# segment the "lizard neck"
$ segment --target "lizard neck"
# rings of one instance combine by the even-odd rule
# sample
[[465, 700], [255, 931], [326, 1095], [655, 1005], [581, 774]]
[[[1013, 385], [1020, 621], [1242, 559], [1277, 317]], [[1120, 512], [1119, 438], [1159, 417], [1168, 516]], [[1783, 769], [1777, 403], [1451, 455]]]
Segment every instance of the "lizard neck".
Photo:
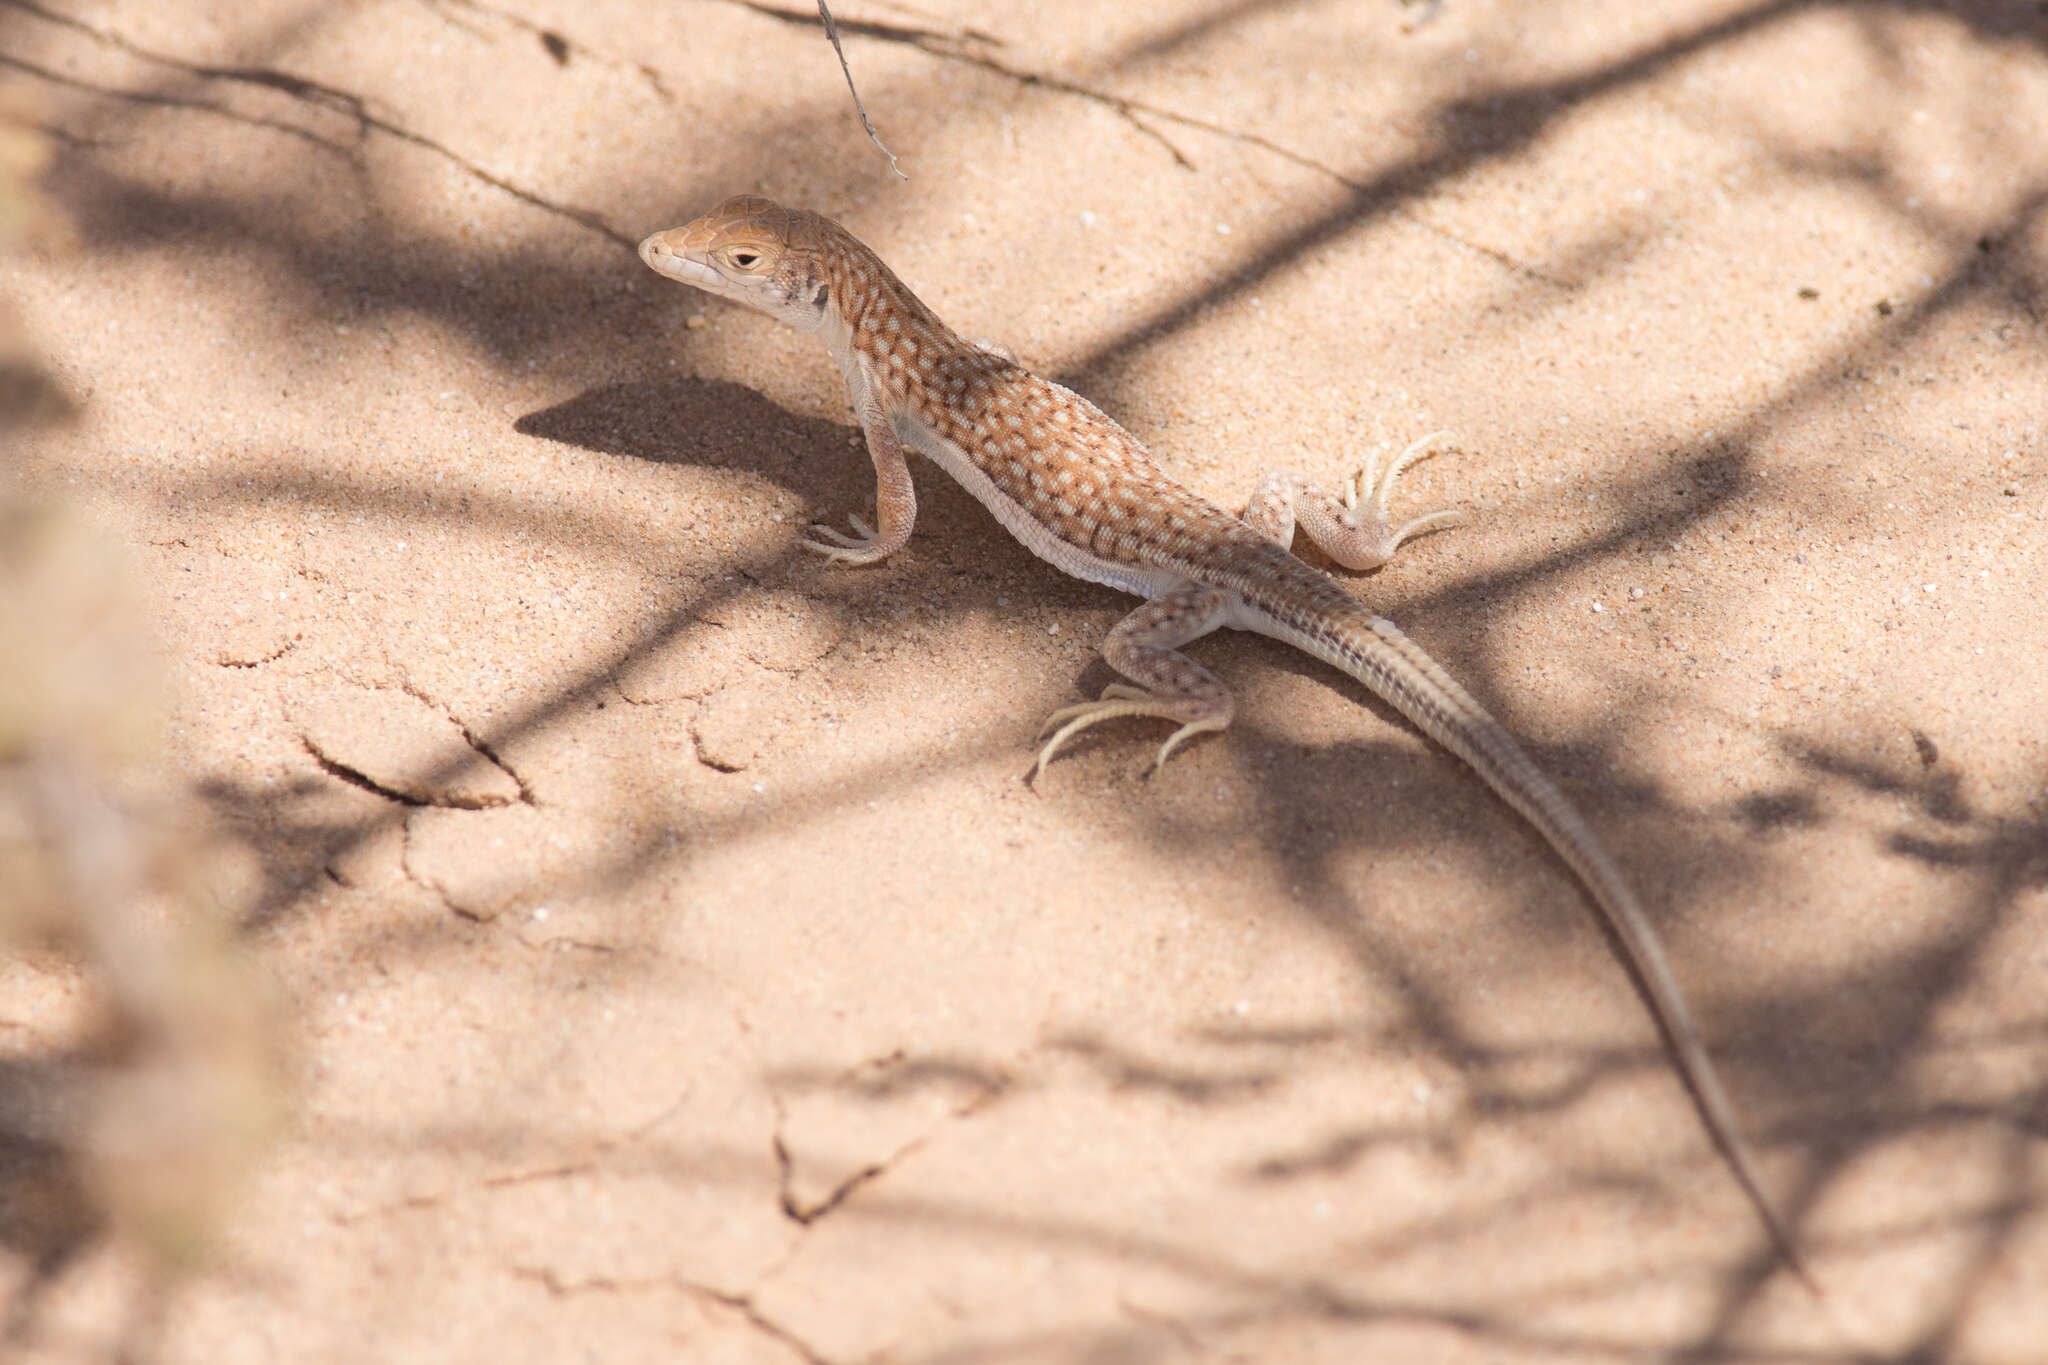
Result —
[[963, 347], [963, 341], [867, 247], [841, 229], [835, 235], [842, 239], [828, 244], [822, 273], [830, 285], [831, 306], [824, 333], [835, 354], [864, 356], [871, 364], [888, 368], [892, 354], [898, 357], [897, 368], [917, 372], [926, 369], [935, 359]]

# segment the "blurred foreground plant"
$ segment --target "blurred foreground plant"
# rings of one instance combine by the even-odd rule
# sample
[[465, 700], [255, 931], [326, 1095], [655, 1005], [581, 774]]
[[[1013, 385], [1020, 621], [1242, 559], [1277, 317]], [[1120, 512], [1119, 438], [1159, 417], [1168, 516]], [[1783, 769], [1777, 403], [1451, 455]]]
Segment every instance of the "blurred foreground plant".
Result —
[[[161, 763], [160, 677], [149, 643], [153, 628], [139, 602], [140, 575], [125, 550], [75, 506], [38, 492], [24, 453], [25, 439], [76, 419], [75, 409], [34, 358], [12, 313], [0, 310], [0, 952], [19, 959], [61, 955], [85, 980], [93, 1007], [63, 1036], [9, 1034], [0, 1112], [0, 1229], [10, 1250], [32, 1261], [28, 1295], [104, 1232], [142, 1253], [157, 1288], [205, 1266], [239, 1187], [274, 1134], [282, 1114], [276, 1033], [232, 936], [234, 913], [215, 893], [223, 848]], [[33, 119], [0, 105], [0, 250], [67, 248], [63, 219], [35, 185], [49, 151]], [[9, 1335], [23, 1329], [19, 1303]]]

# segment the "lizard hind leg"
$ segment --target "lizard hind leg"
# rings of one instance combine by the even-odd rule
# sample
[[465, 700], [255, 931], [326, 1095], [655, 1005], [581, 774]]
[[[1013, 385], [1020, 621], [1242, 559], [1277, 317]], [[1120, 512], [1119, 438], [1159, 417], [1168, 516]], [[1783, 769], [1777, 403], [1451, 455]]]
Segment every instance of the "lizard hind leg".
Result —
[[[1372, 515], [1385, 524], [1389, 503], [1397, 479], [1409, 466], [1436, 453], [1429, 448], [1433, 443], [1449, 436], [1449, 432], [1438, 430], [1417, 438], [1389, 461], [1382, 472], [1377, 455], [1370, 457], [1345, 487], [1346, 508], [1353, 508], [1361, 497], [1369, 497]], [[1424, 531], [1454, 524], [1463, 518], [1456, 509], [1439, 509], [1412, 519], [1391, 533], [1390, 551], [1410, 537]]]
[[1404, 542], [1417, 535], [1456, 524], [1464, 517], [1452, 508], [1432, 511], [1395, 526], [1390, 519], [1388, 505], [1400, 475], [1412, 464], [1432, 453], [1428, 447], [1446, 434], [1435, 431], [1416, 440], [1388, 461], [1373, 454], [1334, 494], [1288, 473], [1267, 474], [1257, 487], [1241, 519], [1283, 547], [1290, 546], [1297, 526], [1334, 561], [1352, 570], [1369, 570], [1387, 563]]
[[1179, 647], [1224, 625], [1229, 599], [1221, 590], [1186, 582], [1139, 607], [1112, 629], [1102, 648], [1104, 659], [1138, 686], [1112, 682], [1096, 700], [1064, 707], [1048, 717], [1040, 733], [1052, 732], [1040, 750], [1032, 775], [1035, 781], [1058, 750], [1077, 733], [1097, 723], [1126, 716], [1153, 716], [1180, 722], [1162, 746], [1150, 768], [1157, 769], [1183, 741], [1199, 733], [1226, 728], [1233, 714], [1233, 703], [1227, 690], [1215, 676], [1179, 651]]

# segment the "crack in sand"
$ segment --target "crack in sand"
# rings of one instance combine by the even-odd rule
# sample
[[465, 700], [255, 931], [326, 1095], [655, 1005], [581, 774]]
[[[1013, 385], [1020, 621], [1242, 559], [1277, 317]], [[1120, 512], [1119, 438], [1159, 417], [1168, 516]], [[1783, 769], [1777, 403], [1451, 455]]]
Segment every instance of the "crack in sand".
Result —
[[820, 1202], [806, 1206], [800, 1202], [793, 1189], [794, 1162], [780, 1129], [781, 1116], [778, 1102], [778, 1130], [773, 1137], [772, 1145], [778, 1168], [779, 1204], [784, 1216], [807, 1228], [832, 1212], [859, 1188], [884, 1174], [894, 1162], [910, 1154], [926, 1140], [922, 1137], [915, 1139], [884, 1160], [860, 1169], [837, 1184]]
[[829, 1360], [790, 1330], [766, 1315], [754, 1304], [751, 1295], [734, 1295], [691, 1282], [678, 1279], [678, 1283], [697, 1293], [737, 1312], [752, 1326], [791, 1349], [807, 1365], [832, 1365]]
[[831, 1361], [785, 1326], [771, 1318], [754, 1303], [751, 1295], [717, 1289], [676, 1274], [632, 1278], [597, 1275], [571, 1281], [549, 1266], [515, 1264], [508, 1268], [514, 1277], [538, 1283], [553, 1297], [562, 1298], [591, 1293], [628, 1295], [670, 1291], [712, 1301], [735, 1312], [751, 1326], [789, 1349], [807, 1365], [832, 1365]]
[[296, 649], [305, 636], [296, 632], [291, 638], [265, 655], [250, 655], [238, 658], [225, 648], [213, 656], [213, 665], [222, 669], [258, 669], [267, 663], [275, 663]]
[[540, 1283], [553, 1297], [567, 1297], [579, 1294], [597, 1292], [626, 1294], [659, 1290], [685, 1289], [688, 1285], [671, 1274], [634, 1279], [598, 1275], [576, 1280], [565, 1279], [554, 1267], [514, 1264], [508, 1268], [514, 1277]]
[[[777, 1163], [780, 1208], [785, 1216], [806, 1229], [833, 1212], [862, 1187], [884, 1175], [928, 1144], [945, 1126], [978, 1113], [1003, 1093], [1009, 1081], [1005, 1075], [978, 1083], [975, 1094], [932, 1121], [924, 1132], [898, 1146], [893, 1152], [843, 1178], [819, 1201], [805, 1205], [794, 1192], [795, 1162], [783, 1133], [789, 1118], [782, 1097], [771, 1088], [770, 1095], [776, 1120], [771, 1146]], [[885, 1056], [856, 1065], [847, 1074], [889, 1066], [904, 1055], [900, 1049]]]
[[439, 881], [415, 868], [412, 861], [414, 836], [410, 820], [400, 820], [398, 826], [401, 843], [398, 862], [401, 875], [410, 883], [439, 901], [444, 910], [460, 918], [479, 924], [488, 924], [497, 918], [496, 912], [486, 913], [462, 904]]
[[720, 754], [715, 741], [708, 742], [701, 732], [702, 710], [692, 718], [688, 731], [695, 759], [703, 767], [722, 774], [736, 773], [745, 770], [747, 762]]
[[410, 1196], [350, 1212], [339, 1211], [329, 1214], [329, 1221], [339, 1227], [352, 1227], [358, 1224], [404, 1212], [436, 1208], [448, 1198], [445, 1192]]
[[476, 0], [419, 0], [422, 4], [445, 22], [481, 41], [495, 41], [481, 27], [463, 22], [443, 10], [443, 5], [489, 16], [535, 38], [558, 66], [567, 67], [572, 58], [579, 56], [605, 66], [635, 72], [664, 103], [674, 104], [675, 96], [652, 65], [615, 56], [569, 37], [558, 29], [547, 27], [509, 11], [486, 5]]
[[300, 733], [300, 744], [323, 771], [343, 782], [408, 808], [428, 808], [473, 811], [498, 808], [511, 804], [511, 798], [489, 794], [470, 796], [455, 795], [416, 788], [398, 788], [385, 783], [327, 753], [308, 734]]
[[563, 218], [630, 250], [636, 240], [616, 230], [597, 212], [558, 203], [487, 170], [434, 139], [372, 112], [364, 96], [268, 67], [232, 67], [193, 62], [149, 49], [110, 29], [104, 29], [29, 0], [0, 0], [0, 4], [29, 13], [51, 24], [74, 30], [130, 56], [207, 81], [252, 86], [277, 92], [304, 105], [338, 114], [355, 122], [358, 148], [344, 148], [307, 128], [243, 115], [216, 104], [98, 85], [1, 54], [0, 63], [46, 80], [128, 101], [201, 111], [282, 132], [359, 163], [361, 142], [374, 131], [438, 155], [473, 178], [531, 206]]
[[[529, 782], [506, 761], [489, 742], [485, 740], [446, 704], [431, 695], [405, 676], [397, 686], [398, 690], [438, 712], [455, 727], [465, 744], [480, 757], [503, 773], [516, 786], [518, 803], [533, 807], [540, 805]], [[497, 798], [495, 804], [510, 804], [502, 798]]]
[[216, 655], [213, 661], [216, 666], [226, 668], [247, 669], [259, 667], [273, 662], [298, 648], [301, 639], [298, 635], [268, 653], [249, 657], [234, 657], [229, 651], [223, 650]]

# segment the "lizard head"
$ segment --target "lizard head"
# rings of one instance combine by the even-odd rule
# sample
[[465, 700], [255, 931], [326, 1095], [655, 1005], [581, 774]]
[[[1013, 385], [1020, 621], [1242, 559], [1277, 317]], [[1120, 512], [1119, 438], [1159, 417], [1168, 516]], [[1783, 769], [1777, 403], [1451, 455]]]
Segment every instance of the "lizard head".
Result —
[[753, 308], [803, 331], [813, 331], [825, 322], [831, 291], [808, 244], [821, 220], [816, 215], [786, 208], [761, 196], [730, 197], [704, 215], [684, 225], [648, 236], [637, 249], [642, 260], [659, 274]]

